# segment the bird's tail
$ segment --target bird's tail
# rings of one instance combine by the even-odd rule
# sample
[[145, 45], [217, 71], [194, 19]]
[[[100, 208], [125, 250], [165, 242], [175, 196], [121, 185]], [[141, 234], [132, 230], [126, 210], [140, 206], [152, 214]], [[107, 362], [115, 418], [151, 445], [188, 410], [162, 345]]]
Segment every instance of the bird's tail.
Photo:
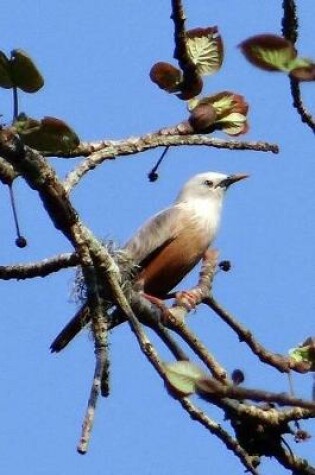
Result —
[[[66, 325], [57, 336], [52, 343], [50, 347], [51, 352], [59, 352], [65, 348], [75, 337], [91, 320], [89, 308], [87, 304], [84, 304], [77, 312], [74, 316]], [[108, 251], [112, 256], [119, 267], [122, 279], [124, 292], [133, 285], [133, 278], [139, 270], [138, 264], [135, 264], [134, 259], [129, 252], [124, 249], [116, 249], [114, 243], [108, 242], [104, 244]], [[78, 296], [80, 299], [85, 293], [85, 289], [84, 280], [80, 271], [79, 270], [75, 282], [75, 289]], [[105, 300], [104, 305], [104, 310], [106, 311], [114, 306], [111, 300], [111, 292], [109, 291], [107, 296], [103, 296]], [[117, 322], [121, 322], [121, 318], [118, 318]], [[111, 323], [115, 326], [115, 320]]]
[[50, 347], [51, 352], [59, 352], [64, 349], [81, 330], [89, 323], [90, 319], [90, 313], [89, 308], [86, 303], [80, 308], [74, 316], [61, 331], [57, 336], [52, 343]]

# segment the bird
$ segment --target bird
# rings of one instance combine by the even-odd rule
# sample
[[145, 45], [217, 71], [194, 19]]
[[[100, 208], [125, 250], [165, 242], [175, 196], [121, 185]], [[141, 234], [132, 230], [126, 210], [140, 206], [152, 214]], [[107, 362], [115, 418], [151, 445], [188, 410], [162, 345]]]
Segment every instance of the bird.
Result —
[[[229, 175], [216, 172], [206, 172], [195, 175], [186, 182], [180, 191], [174, 203], [169, 207], [157, 213], [146, 222], [125, 245], [122, 249], [131, 259], [137, 270], [134, 280], [134, 286], [146, 296], [155, 299], [164, 299], [200, 261], [209, 247], [215, 239], [220, 223], [222, 207], [226, 191], [231, 185], [248, 177], [248, 174], [235, 174]], [[60, 352], [81, 330], [90, 321], [88, 304], [84, 304], [53, 341], [50, 347], [52, 352]]]

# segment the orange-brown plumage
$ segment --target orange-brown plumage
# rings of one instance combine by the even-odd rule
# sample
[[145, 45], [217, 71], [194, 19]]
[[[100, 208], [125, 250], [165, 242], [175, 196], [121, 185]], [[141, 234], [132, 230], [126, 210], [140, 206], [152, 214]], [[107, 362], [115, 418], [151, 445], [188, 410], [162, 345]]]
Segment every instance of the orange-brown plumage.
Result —
[[160, 298], [164, 298], [195, 266], [201, 259], [209, 245], [209, 240], [202, 236], [195, 227], [191, 225], [187, 225], [177, 236], [161, 249], [159, 253], [152, 258], [143, 268], [137, 276], [137, 280], [141, 285], [144, 292]]

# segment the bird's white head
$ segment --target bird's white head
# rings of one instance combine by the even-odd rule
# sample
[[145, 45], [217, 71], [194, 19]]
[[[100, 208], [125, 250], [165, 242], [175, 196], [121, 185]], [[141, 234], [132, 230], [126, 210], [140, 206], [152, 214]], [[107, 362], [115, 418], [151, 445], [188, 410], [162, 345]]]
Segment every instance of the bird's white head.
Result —
[[194, 176], [189, 180], [185, 184], [177, 196], [176, 203], [188, 202], [192, 200], [202, 200], [222, 202], [225, 192], [229, 187], [232, 184], [248, 177], [248, 175], [244, 174], [227, 175], [225, 174], [214, 172], [208, 172], [200, 174]]

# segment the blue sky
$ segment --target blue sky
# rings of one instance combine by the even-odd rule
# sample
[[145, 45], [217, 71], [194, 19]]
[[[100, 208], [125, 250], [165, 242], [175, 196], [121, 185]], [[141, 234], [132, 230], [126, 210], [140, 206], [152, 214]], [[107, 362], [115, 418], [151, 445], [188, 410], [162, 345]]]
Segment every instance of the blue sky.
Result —
[[[230, 191], [226, 201], [221, 231], [216, 243], [222, 257], [232, 260], [233, 272], [216, 277], [215, 292], [220, 302], [242, 321], [269, 348], [282, 354], [314, 332], [315, 283], [314, 136], [292, 109], [287, 78], [280, 74], [269, 74], [255, 69], [245, 61], [236, 47], [245, 37], [264, 32], [280, 33], [281, 2], [251, 1], [230, 2], [197, 0], [185, 0], [189, 27], [218, 25], [225, 44], [225, 62], [220, 72], [207, 80], [204, 92], [209, 93], [228, 89], [245, 95], [250, 105], [250, 130], [245, 139], [279, 143], [280, 155], [186, 147], [171, 150], [160, 170], [160, 180], [152, 185], [145, 176], [160, 155], [158, 150], [106, 163], [84, 178], [73, 194], [73, 201], [85, 222], [100, 237], [111, 238], [123, 243], [146, 218], [170, 203], [185, 180], [194, 174], [209, 170], [231, 173], [247, 171], [252, 177]], [[192, 423], [176, 402], [167, 395], [159, 378], [145, 360], [127, 326], [121, 328], [111, 336], [112, 370], [112, 393], [109, 399], [100, 401], [89, 453], [82, 458], [75, 451], [94, 367], [93, 344], [87, 333], [83, 333], [65, 352], [57, 356], [48, 352], [50, 341], [77, 308], [70, 298], [74, 271], [66, 271], [57, 275], [25, 282], [1, 282], [2, 326], [0, 337], [2, 368], [0, 377], [1, 385], [2, 429], [0, 467], [4, 472], [54, 475], [58, 473], [82, 475], [87, 473], [165, 475], [213, 472], [240, 474], [244, 471], [236, 458], [196, 423]], [[46, 86], [37, 95], [21, 95], [21, 109], [34, 117], [50, 115], [66, 120], [84, 140], [115, 139], [144, 134], [181, 121], [186, 115], [185, 104], [159, 90], [148, 78], [149, 69], [157, 60], [171, 61], [173, 49], [169, 1], [149, 2], [144, 0], [105, 2], [41, 2], [4, 0], [0, 21], [1, 49], [9, 54], [11, 49], [21, 47], [30, 53], [45, 76]], [[25, 250], [15, 249], [13, 224], [7, 190], [0, 187], [0, 265], [37, 260], [70, 250], [69, 244], [51, 225], [35, 194], [19, 180], [14, 185], [22, 230], [30, 244]], [[237, 366], [245, 370], [247, 386], [285, 392], [288, 388], [286, 377], [260, 364], [218, 319], [201, 307], [188, 322], [230, 372]], [[312, 45], [315, 4], [299, 1], [301, 32], [298, 47], [303, 56], [315, 57]], [[297, 394], [306, 398], [311, 396], [312, 376], [293, 376]], [[0, 90], [1, 112], [7, 122], [11, 117], [10, 93]], [[313, 439], [293, 449], [314, 462], [314, 443]], [[62, 161], [52, 158], [52, 163], [63, 177], [79, 160]], [[314, 83], [302, 86], [306, 104], [314, 105]], [[205, 406], [212, 417], [221, 419], [218, 410]], [[262, 474], [270, 473], [271, 465], [267, 460], [262, 467]], [[196, 281], [196, 272], [186, 280], [185, 288]], [[302, 425], [314, 434], [314, 422]], [[281, 468], [272, 468], [273, 475], [285, 473]], [[169, 360], [169, 355], [161, 348], [162, 357]]]

